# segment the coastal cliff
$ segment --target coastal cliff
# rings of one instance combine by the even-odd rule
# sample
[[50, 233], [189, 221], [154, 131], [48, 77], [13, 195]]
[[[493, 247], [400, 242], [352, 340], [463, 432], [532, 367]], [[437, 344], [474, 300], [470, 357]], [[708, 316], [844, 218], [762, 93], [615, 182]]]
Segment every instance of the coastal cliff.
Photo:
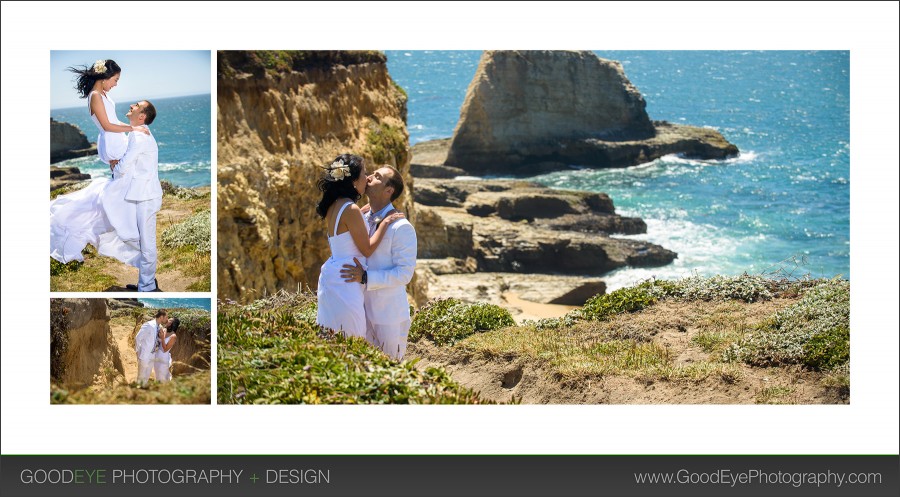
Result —
[[105, 299], [78, 299], [52, 299], [50, 305], [51, 331], [51, 380], [75, 388], [83, 388], [92, 384], [98, 376], [124, 375], [124, 368], [109, 325], [110, 319]]
[[281, 289], [316, 288], [320, 265], [330, 255], [322, 221], [314, 211], [321, 194], [315, 186], [322, 168], [343, 152], [364, 156], [370, 170], [384, 164], [395, 165], [407, 179], [407, 190], [396, 204], [412, 218], [412, 182], [409, 173], [408, 133], [406, 127], [407, 97], [389, 76], [385, 56], [380, 52], [264, 51], [219, 51], [218, 56], [217, 134], [218, 220], [218, 297], [244, 300], [255, 298]]
[[620, 62], [602, 59], [589, 51], [485, 51], [467, 92], [458, 123], [448, 149], [445, 164], [476, 174], [531, 174], [563, 169], [572, 164], [593, 167], [626, 167], [651, 161], [664, 155], [678, 153], [702, 159], [719, 159], [737, 155], [739, 150], [714, 130], [651, 120], [645, 109], [646, 103], [638, 90], [627, 78]]

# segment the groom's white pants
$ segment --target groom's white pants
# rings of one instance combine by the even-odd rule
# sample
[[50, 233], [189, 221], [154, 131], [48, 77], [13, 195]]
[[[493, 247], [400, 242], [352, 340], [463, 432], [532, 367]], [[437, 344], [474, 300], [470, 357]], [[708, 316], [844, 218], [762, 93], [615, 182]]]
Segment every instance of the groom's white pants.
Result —
[[143, 362], [139, 357], [138, 359], [138, 364], [137, 383], [142, 386], [146, 386], [149, 380], [152, 370], [153, 370], [154, 362], [152, 358]]
[[162, 206], [162, 198], [136, 202], [136, 215], [140, 239], [140, 250], [138, 291], [143, 292], [152, 291], [156, 289], [157, 250], [156, 243], [157, 231], [156, 216]]
[[366, 340], [371, 344], [379, 348], [388, 356], [396, 360], [401, 360], [405, 354], [408, 334], [411, 324], [410, 320], [397, 323], [385, 324], [373, 324], [371, 321], [367, 320]]

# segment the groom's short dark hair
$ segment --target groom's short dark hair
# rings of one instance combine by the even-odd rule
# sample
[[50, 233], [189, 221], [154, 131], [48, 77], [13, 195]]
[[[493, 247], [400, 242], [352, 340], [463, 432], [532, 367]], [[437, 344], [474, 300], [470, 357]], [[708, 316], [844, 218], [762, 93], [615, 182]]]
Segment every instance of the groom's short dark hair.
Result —
[[159, 319], [158, 318], [163, 316], [167, 316], [167, 311], [164, 309], [160, 309], [156, 312], [155, 317], [155, 318]]
[[389, 165], [382, 166], [389, 169], [392, 171], [392, 175], [386, 180], [387, 186], [393, 187], [394, 190], [391, 196], [391, 202], [395, 201], [402, 193], [404, 189], [404, 182], [402, 176], [398, 170], [394, 167]]
[[152, 124], [156, 116], [156, 110], [152, 103], [144, 99], [145, 104], [146, 104], [141, 112], [145, 115], [145, 119], [144, 123], [148, 125]]

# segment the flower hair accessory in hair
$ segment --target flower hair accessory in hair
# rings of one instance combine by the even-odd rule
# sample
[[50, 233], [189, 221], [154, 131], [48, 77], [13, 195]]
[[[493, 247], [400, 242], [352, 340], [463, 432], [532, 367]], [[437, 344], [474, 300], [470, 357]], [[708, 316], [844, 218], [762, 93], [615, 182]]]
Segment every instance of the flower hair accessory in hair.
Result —
[[101, 59], [96, 61], [93, 66], [93, 71], [96, 73], [100, 74], [104, 74], [107, 70], [106, 65], [106, 61]]
[[350, 176], [350, 172], [349, 165], [345, 165], [342, 160], [337, 160], [331, 164], [328, 168], [328, 175], [335, 181], [340, 181], [346, 177]]

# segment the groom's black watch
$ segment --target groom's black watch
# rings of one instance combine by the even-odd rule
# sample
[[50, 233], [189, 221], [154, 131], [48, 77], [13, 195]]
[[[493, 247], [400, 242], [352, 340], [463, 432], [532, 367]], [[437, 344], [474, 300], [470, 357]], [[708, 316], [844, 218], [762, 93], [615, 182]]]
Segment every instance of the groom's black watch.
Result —
[[360, 282], [362, 285], [366, 285], [367, 283], [367, 272], [365, 269], [362, 273]]

